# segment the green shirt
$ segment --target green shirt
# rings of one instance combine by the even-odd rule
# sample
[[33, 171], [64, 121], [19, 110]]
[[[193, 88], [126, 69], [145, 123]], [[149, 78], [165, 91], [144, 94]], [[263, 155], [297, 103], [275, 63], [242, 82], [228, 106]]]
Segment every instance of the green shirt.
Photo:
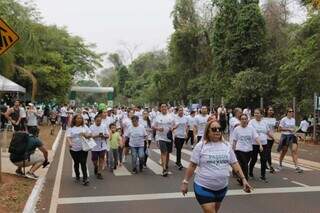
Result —
[[110, 148], [113, 149], [118, 149], [119, 145], [120, 136], [119, 132], [114, 132], [116, 133], [112, 133], [111, 138], [109, 141]]

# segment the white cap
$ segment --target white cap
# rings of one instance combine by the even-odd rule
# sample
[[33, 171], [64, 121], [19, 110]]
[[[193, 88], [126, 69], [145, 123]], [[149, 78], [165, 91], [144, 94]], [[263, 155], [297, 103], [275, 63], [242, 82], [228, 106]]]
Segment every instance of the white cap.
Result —
[[113, 108], [109, 107], [108, 106], [107, 111], [111, 111], [112, 109]]

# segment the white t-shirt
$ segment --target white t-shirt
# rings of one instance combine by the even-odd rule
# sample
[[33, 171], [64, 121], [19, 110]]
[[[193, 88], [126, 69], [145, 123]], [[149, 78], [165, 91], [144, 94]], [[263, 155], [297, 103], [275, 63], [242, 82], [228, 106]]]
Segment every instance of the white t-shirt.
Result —
[[186, 116], [181, 116], [183, 117], [177, 116], [176, 116], [174, 121], [177, 126], [177, 128], [176, 128], [174, 133], [175, 135], [175, 137], [180, 138], [184, 138], [188, 135], [186, 135], [186, 130], [188, 126], [188, 120]]
[[37, 116], [37, 111], [35, 110], [33, 111], [27, 111], [27, 126], [36, 126], [38, 125]]
[[240, 123], [239, 119], [235, 117], [231, 117], [229, 121], [229, 138], [230, 142], [233, 142], [233, 137], [234, 139], [233, 133], [235, 128], [240, 125]]
[[141, 120], [140, 124], [141, 122], [141, 124], [145, 129], [147, 133], [147, 140], [151, 140], [152, 139], [152, 135], [153, 131], [151, 127], [148, 126], [148, 122], [145, 120]]
[[300, 128], [303, 132], [307, 132], [308, 129], [310, 125], [309, 122], [305, 121], [307, 120], [302, 120], [300, 124], [299, 130]]
[[102, 119], [102, 124], [108, 129], [109, 129], [109, 125], [112, 123], [115, 123], [115, 120], [113, 116], [108, 116], [104, 119]]
[[83, 133], [87, 134], [91, 134], [91, 133], [90, 129], [86, 126], [78, 126], [80, 127], [73, 126], [75, 127], [68, 128], [66, 132], [66, 137], [69, 137], [71, 141], [71, 145], [72, 145], [70, 149], [73, 151], [81, 151], [82, 149], [82, 137], [80, 137], [80, 134]]
[[156, 140], [166, 141], [167, 142], [171, 142], [171, 140], [167, 138], [167, 134], [172, 127], [173, 127], [174, 123], [173, 117], [168, 114], [164, 115], [161, 112], [156, 118], [154, 124], [155, 127], [158, 128], [163, 128], [163, 130], [162, 132], [157, 130], [156, 133]]
[[205, 143], [202, 141], [195, 146], [191, 158], [191, 162], [197, 164], [198, 168], [195, 177], [194, 182], [199, 185], [212, 190], [220, 190], [226, 187], [228, 184], [230, 174], [229, 169], [229, 165], [237, 162], [235, 154], [230, 145], [226, 142], [214, 142], [216, 143], [211, 142]]
[[[267, 144], [267, 140], [268, 136], [267, 134], [269, 130], [268, 124], [263, 120], [259, 121], [259, 122], [255, 119], [251, 119], [248, 125], [254, 128], [257, 132], [259, 137], [259, 139], [262, 145], [266, 145]], [[254, 140], [253, 144], [258, 145], [255, 140]]]
[[196, 120], [194, 116], [193, 118], [190, 114], [187, 118], [188, 118], [188, 122], [189, 130], [192, 130], [192, 132], [196, 124]]
[[22, 118], [26, 118], [27, 114], [26, 116], [26, 111], [24, 107], [20, 107], [19, 114], [20, 117]]
[[[277, 122], [275, 118], [271, 117], [266, 117], [262, 119], [267, 123], [271, 136], [272, 135], [274, 135], [275, 129]], [[272, 140], [271, 139], [268, 135], [268, 140]]]
[[236, 146], [235, 150], [243, 151], [244, 152], [248, 152], [253, 150], [252, 146], [255, 142], [255, 141], [259, 136], [255, 129], [252, 127], [248, 126], [244, 128], [240, 126], [239, 126], [234, 129], [233, 136], [234, 137], [233, 140], [236, 141]]
[[[91, 129], [92, 136], [98, 136], [101, 132], [105, 137], [108, 136], [107, 129], [101, 124], [100, 126], [96, 126], [96, 124], [94, 124], [90, 126], [90, 131]], [[99, 151], [106, 150], [107, 148], [107, 142], [104, 138], [100, 137], [94, 139], [97, 145], [91, 150], [93, 151]]]
[[60, 109], [61, 117], [68, 117], [67, 112], [67, 108], [65, 107], [63, 107]]
[[130, 118], [126, 117], [122, 120], [122, 122], [123, 136], [126, 137], [128, 136], [128, 131], [131, 126], [132, 126], [132, 122]]
[[147, 133], [145, 129], [142, 125], [138, 125], [137, 127], [131, 126], [128, 131], [129, 142], [129, 146], [132, 147], [143, 147], [144, 145], [145, 136], [147, 136]]
[[[288, 117], [285, 117], [281, 119], [279, 126], [283, 128], [288, 128], [295, 129], [295, 119], [293, 118], [289, 119]], [[287, 131], [281, 131], [281, 133], [285, 135], [289, 135], [293, 134], [293, 132]]]
[[205, 129], [209, 116], [210, 115], [206, 115], [204, 116], [200, 114], [196, 116], [195, 119], [196, 123], [195, 121], [195, 125], [197, 129], [197, 136], [203, 136], [204, 134]]

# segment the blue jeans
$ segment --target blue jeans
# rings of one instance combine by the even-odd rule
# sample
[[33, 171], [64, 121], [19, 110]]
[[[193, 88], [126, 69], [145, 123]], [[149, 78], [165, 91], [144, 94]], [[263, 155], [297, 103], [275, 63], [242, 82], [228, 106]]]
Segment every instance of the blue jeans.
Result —
[[140, 170], [142, 170], [144, 161], [144, 155], [145, 155], [144, 151], [144, 147], [143, 146], [141, 147], [131, 147], [132, 161], [132, 168], [133, 170], [136, 169], [137, 163], [137, 158], [139, 158], [139, 166]]

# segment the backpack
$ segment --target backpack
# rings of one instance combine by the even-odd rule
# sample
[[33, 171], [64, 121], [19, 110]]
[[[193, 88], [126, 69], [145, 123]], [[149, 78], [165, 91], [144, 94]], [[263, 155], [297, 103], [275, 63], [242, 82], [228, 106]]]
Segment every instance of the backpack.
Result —
[[25, 160], [27, 157], [28, 136], [28, 133], [24, 132], [15, 132], [13, 135], [12, 139], [9, 146], [9, 153], [11, 153], [10, 158], [12, 162], [17, 162]]

